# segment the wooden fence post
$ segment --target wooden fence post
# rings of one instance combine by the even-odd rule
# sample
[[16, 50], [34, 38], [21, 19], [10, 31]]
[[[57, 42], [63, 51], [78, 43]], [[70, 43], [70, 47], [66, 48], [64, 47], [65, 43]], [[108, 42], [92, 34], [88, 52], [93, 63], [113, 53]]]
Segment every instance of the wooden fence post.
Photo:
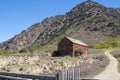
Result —
[[57, 78], [59, 80], [81, 80], [80, 77], [80, 69], [78, 68], [73, 68], [75, 69], [66, 70], [62, 70], [62, 71], [58, 73]]

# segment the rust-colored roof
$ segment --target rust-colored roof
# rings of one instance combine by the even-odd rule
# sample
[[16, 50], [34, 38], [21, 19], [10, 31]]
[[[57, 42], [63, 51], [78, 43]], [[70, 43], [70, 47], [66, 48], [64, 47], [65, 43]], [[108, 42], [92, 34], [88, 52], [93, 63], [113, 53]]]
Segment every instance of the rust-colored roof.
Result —
[[78, 44], [86, 46], [88, 46], [88, 45], [81, 41], [70, 37], [65, 37], [68, 39], [72, 42]]

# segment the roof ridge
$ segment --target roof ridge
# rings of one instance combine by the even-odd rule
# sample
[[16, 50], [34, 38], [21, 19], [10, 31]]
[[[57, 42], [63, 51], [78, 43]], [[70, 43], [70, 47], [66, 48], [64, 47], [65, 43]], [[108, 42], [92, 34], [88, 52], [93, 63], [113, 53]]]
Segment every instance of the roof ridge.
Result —
[[69, 37], [65, 37], [68, 39], [72, 42], [75, 43], [86, 46], [89, 46], [87, 44], [80, 40], [73, 38]]

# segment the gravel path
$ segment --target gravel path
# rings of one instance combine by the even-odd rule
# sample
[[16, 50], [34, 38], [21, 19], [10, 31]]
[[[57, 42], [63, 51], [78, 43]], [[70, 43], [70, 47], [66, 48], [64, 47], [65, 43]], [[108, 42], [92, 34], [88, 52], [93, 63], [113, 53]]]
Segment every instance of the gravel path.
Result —
[[106, 51], [105, 53], [108, 57], [110, 60], [110, 64], [106, 67], [104, 71], [98, 75], [94, 77], [94, 79], [107, 80], [120, 80], [120, 73], [118, 73], [117, 68], [118, 61], [110, 54], [110, 51]]

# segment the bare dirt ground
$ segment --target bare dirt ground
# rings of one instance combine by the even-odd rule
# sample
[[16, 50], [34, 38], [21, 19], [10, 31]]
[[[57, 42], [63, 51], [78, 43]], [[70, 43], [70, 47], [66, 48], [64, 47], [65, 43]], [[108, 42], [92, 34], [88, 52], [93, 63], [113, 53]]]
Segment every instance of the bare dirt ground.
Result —
[[94, 79], [107, 80], [120, 80], [120, 73], [118, 73], [117, 68], [118, 61], [110, 54], [110, 51], [106, 51], [105, 53], [108, 57], [110, 60], [110, 64], [106, 67], [104, 71], [98, 75], [94, 77]]

